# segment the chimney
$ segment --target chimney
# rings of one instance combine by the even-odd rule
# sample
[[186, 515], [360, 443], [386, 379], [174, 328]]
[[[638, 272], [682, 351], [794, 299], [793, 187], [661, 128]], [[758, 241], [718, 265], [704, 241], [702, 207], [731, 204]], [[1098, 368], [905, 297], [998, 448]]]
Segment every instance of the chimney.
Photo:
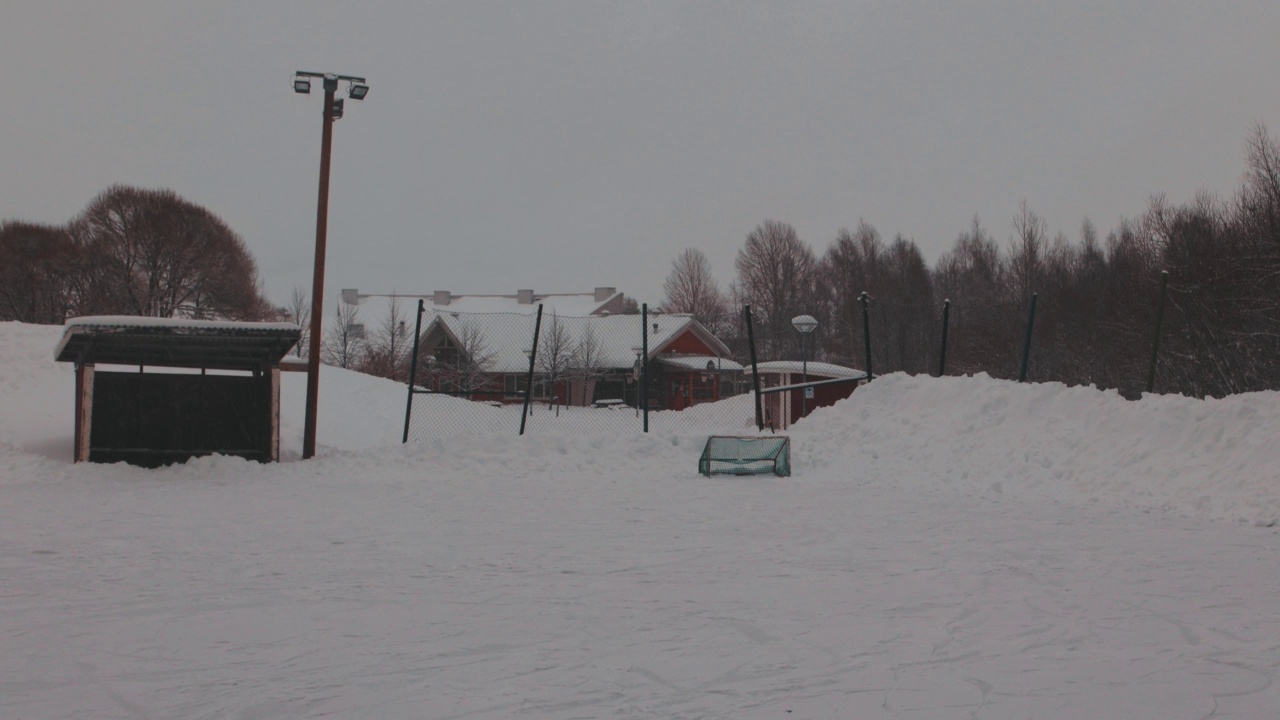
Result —
[[609, 299], [611, 297], [616, 294], [616, 288], [612, 287], [596, 287], [594, 290], [594, 302], [602, 302]]
[[523, 305], [532, 305], [534, 301], [534, 291], [531, 289], [521, 289], [517, 291], [517, 296], [518, 304]]
[[432, 304], [439, 306], [448, 306], [451, 302], [451, 292], [446, 290], [442, 291], [436, 290], [433, 294]]

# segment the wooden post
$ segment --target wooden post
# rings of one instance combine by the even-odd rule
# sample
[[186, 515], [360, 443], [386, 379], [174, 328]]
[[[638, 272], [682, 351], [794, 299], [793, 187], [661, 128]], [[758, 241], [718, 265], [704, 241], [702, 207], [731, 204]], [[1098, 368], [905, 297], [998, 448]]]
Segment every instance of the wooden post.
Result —
[[268, 373], [269, 383], [270, 403], [268, 425], [270, 434], [269, 441], [269, 461], [274, 462], [280, 462], [280, 422], [281, 388], [281, 372], [279, 366], [273, 366]]
[[94, 371], [94, 364], [81, 364], [76, 366], [76, 409], [74, 463], [87, 462], [89, 458], [92, 423]]

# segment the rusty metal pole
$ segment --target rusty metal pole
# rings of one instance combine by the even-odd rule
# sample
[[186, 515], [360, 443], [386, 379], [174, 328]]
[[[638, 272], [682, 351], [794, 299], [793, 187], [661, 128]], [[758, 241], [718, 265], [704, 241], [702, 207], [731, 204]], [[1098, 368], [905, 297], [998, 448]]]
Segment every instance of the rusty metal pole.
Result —
[[303, 459], [314, 458], [316, 447], [318, 389], [322, 327], [323, 289], [326, 245], [330, 165], [335, 94], [338, 82], [336, 77], [327, 76], [323, 79], [325, 92], [323, 108], [323, 124], [316, 229], [316, 242], [312, 291], [311, 324], [309, 343], [308, 372], [303, 447]]

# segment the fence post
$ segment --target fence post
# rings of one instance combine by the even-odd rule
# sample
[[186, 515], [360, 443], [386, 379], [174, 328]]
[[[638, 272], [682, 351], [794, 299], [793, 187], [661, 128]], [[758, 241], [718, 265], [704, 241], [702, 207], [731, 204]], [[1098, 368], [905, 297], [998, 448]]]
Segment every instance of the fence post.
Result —
[[1146, 392], [1151, 394], [1154, 388], [1155, 374], [1160, 341], [1169, 271], [1161, 271], [1160, 291], [1158, 303], [1152, 352], [1148, 372]]
[[764, 423], [759, 378], [757, 366], [757, 357], [753, 331], [753, 324], [751, 312], [751, 307], [748, 303], [744, 308], [744, 315], [747, 331], [750, 358], [751, 362], [755, 405], [756, 424], [759, 431], [763, 431]]
[[949, 317], [950, 303], [949, 299], [944, 299], [942, 322], [942, 329], [939, 372], [939, 378], [945, 375], [946, 356], [948, 339]]
[[519, 435], [523, 436], [526, 426], [526, 422], [529, 412], [533, 383], [535, 364], [540, 333], [540, 327], [543, 311], [543, 305], [539, 304], [537, 309], [532, 347], [529, 354], [529, 367], [526, 382], [526, 388], [520, 424]]
[[649, 382], [648, 341], [648, 318], [647, 303], [642, 305], [642, 340], [641, 391], [643, 410], [643, 432], [649, 433]]
[[1037, 293], [1032, 293], [1029, 314], [1025, 334], [1024, 345], [1019, 378], [1019, 382], [1025, 382], [1027, 374], [1030, 348], [1037, 301]]
[[862, 306], [862, 314], [864, 330], [865, 361], [866, 365], [867, 381], [869, 382], [873, 379], [871, 339], [869, 325], [869, 310], [868, 312], [869, 296], [864, 290], [859, 297], [859, 301]]
[[411, 409], [416, 379], [421, 330], [421, 321], [424, 310], [424, 300], [419, 298], [417, 309], [415, 328], [415, 336], [411, 358], [411, 364], [408, 388], [408, 393], [402, 443], [407, 443], [410, 426]]

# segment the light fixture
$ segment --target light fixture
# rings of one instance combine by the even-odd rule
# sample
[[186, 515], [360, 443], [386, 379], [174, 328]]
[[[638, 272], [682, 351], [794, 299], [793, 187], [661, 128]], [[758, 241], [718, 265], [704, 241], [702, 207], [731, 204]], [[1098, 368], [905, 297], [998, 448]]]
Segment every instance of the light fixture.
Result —
[[309, 94], [310, 90], [310, 80], [305, 77], [295, 76], [293, 82], [293, 86], [296, 93], [303, 94]]
[[801, 315], [792, 319], [792, 325], [797, 331], [803, 334], [807, 334], [813, 332], [818, 325], [818, 321], [811, 315]]
[[807, 398], [812, 389], [807, 386], [807, 361], [806, 342], [811, 333], [817, 328], [818, 322], [812, 315], [801, 315], [793, 318], [791, 322], [793, 326], [801, 335], [802, 366], [802, 384], [806, 385], [801, 394], [801, 417], [807, 416]]
[[349, 89], [349, 98], [356, 100], [363, 100], [369, 91], [369, 86], [361, 82], [351, 82]]
[[332, 110], [332, 118], [335, 120], [339, 119], [343, 117], [344, 104], [344, 100], [339, 98], [333, 101]]

